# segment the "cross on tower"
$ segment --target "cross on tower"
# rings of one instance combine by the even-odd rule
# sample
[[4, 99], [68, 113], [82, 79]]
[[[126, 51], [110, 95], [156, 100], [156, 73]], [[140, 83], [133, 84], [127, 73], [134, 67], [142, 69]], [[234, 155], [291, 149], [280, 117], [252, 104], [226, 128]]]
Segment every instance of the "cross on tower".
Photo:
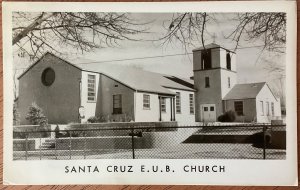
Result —
[[213, 43], [215, 43], [217, 37], [215, 33], [212, 35]]

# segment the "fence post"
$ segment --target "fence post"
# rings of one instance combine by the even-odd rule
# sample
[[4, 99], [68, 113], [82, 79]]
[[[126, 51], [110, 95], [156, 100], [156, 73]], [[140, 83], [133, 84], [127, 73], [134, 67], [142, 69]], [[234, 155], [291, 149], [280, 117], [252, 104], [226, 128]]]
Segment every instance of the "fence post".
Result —
[[57, 133], [55, 133], [54, 139], [55, 153], [55, 158], [57, 161]]
[[134, 130], [132, 127], [131, 131], [131, 135], [132, 139], [131, 137], [132, 151], [132, 158], [135, 159], [135, 155], [134, 144]]
[[25, 160], [27, 160], [28, 156], [28, 134], [29, 133], [25, 132]]
[[71, 139], [71, 131], [69, 131], [69, 159], [71, 159], [71, 148], [72, 144]]
[[42, 149], [41, 136], [39, 139], [39, 146], [40, 144], [39, 149], [39, 155], [41, 161], [42, 158], [42, 152], [41, 147]]
[[266, 159], [266, 136], [265, 138], [266, 130], [266, 126], [263, 126], [263, 159]]
[[86, 159], [86, 132], [84, 130], [83, 134], [84, 132], [84, 159]]

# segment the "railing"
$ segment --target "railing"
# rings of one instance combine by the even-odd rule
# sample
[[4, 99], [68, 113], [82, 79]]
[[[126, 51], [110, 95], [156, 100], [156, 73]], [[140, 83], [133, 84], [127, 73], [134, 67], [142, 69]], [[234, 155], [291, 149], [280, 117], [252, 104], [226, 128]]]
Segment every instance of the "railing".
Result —
[[256, 124], [219, 124], [201, 125], [195, 126], [174, 126], [154, 127], [106, 127], [93, 129], [91, 128], [78, 128], [70, 130], [40, 130], [28, 131], [19, 129], [14, 130], [13, 147], [13, 160], [46, 160], [51, 159], [55, 160], [78, 159], [156, 159], [285, 159], [286, 153], [286, 129], [285, 125]]

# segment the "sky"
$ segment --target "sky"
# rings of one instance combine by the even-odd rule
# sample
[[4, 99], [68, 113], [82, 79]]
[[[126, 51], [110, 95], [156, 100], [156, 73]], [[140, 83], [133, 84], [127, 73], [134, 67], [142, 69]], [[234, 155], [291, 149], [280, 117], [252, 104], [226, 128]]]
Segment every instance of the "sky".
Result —
[[[145, 70], [188, 78], [193, 75], [192, 70], [192, 49], [201, 47], [201, 43], [197, 41], [194, 42], [194, 47], [184, 47], [179, 41], [162, 46], [160, 41], [155, 41], [167, 32], [163, 26], [170, 23], [173, 14], [159, 14], [135, 13], [130, 15], [137, 21], [147, 23], [146, 27], [148, 28], [147, 33], [135, 36], [141, 41], [123, 41], [119, 43], [121, 47], [109, 47], [96, 49], [92, 52], [83, 53], [79, 52], [76, 54], [69, 54], [66, 58], [74, 63], [98, 64], [109, 61], [112, 64], [117, 64], [133, 66]], [[268, 82], [272, 88], [276, 88], [280, 86], [281, 79], [281, 74], [271, 73], [266, 69], [270, 63], [276, 65], [285, 66], [285, 54], [272, 53], [265, 51], [262, 53], [261, 41], [249, 42], [242, 40], [242, 44], [243, 48], [236, 50], [237, 58], [237, 63], [238, 83], [243, 83], [260, 82], [264, 81]], [[207, 31], [210, 35], [205, 35], [205, 45], [213, 42], [231, 50], [235, 48], [235, 43], [231, 40], [224, 37], [232, 31], [237, 24], [233, 14], [225, 13], [212, 15], [219, 21], [217, 22], [210, 21], [207, 25]], [[14, 63], [18, 76], [31, 62], [26, 58], [21, 58], [14, 55]], [[15, 54], [17, 56], [18, 48], [14, 46]], [[131, 60], [138, 57], [140, 59]], [[146, 58], [148, 57], [156, 57], [154, 58]]]

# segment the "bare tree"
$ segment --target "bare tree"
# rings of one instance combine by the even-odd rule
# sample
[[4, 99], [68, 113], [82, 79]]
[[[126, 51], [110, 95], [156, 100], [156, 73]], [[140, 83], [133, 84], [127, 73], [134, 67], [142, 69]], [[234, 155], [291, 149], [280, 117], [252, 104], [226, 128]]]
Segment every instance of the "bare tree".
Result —
[[171, 21], [165, 26], [163, 26], [167, 29], [167, 33], [164, 36], [159, 39], [162, 43], [164, 45], [171, 43], [175, 41], [180, 41], [186, 49], [187, 46], [193, 46], [195, 41], [201, 41], [204, 47], [205, 41], [206, 25], [213, 20], [214, 20], [212, 16], [204, 12], [205, 13], [179, 13], [173, 14], [173, 17]]
[[[279, 52], [283, 52], [285, 47], [286, 37], [286, 17], [285, 13], [236, 13], [233, 19], [237, 24], [233, 26], [233, 31], [228, 34], [225, 38], [234, 40], [236, 44], [235, 49], [237, 49], [240, 45], [241, 41], [251, 41], [261, 40], [263, 43], [264, 49], [271, 51]], [[177, 40], [186, 45], [192, 45], [196, 42], [201, 43], [204, 47], [205, 40], [205, 36], [212, 36], [207, 30], [207, 24], [213, 21], [213, 22], [218, 23], [218, 18], [217, 20], [213, 13], [207, 13], [182, 13], [174, 14], [172, 19], [167, 29], [167, 32], [161, 39], [165, 45], [166, 44]]]
[[139, 40], [132, 36], [145, 31], [145, 29], [141, 29], [142, 23], [138, 23], [126, 14], [112, 13], [77, 12], [59, 12], [45, 13], [47, 12], [38, 13], [16, 12], [13, 16], [13, 38], [12, 43], [14, 46], [18, 46], [20, 51], [30, 56], [31, 59], [35, 59], [41, 56], [46, 51], [51, 51], [60, 54], [63, 48], [72, 48], [83, 52], [81, 53], [90, 51], [96, 48], [119, 45], [119, 41], [126, 40]]
[[285, 86], [285, 77], [286, 77], [285, 73], [285, 69], [284, 65], [275, 63], [274, 61], [266, 60], [268, 59], [263, 59], [265, 65], [264, 65], [263, 69], [267, 71], [269, 75], [269, 76], [273, 77], [270, 79], [272, 80], [271, 85], [271, 87], [276, 96], [280, 98], [281, 100], [281, 106], [283, 109], [286, 105], [286, 101], [285, 103], [286, 96], [285, 91], [286, 93]]
[[232, 33], [226, 37], [233, 39], [236, 43], [236, 49], [239, 45], [239, 43], [243, 37], [247, 41], [254, 41], [259, 39], [263, 41], [264, 50], [265, 49], [269, 51], [280, 52], [284, 52], [285, 45], [286, 39], [286, 13], [270, 13], [241, 13], [237, 14], [236, 20], [238, 21], [238, 25], [237, 25]]

